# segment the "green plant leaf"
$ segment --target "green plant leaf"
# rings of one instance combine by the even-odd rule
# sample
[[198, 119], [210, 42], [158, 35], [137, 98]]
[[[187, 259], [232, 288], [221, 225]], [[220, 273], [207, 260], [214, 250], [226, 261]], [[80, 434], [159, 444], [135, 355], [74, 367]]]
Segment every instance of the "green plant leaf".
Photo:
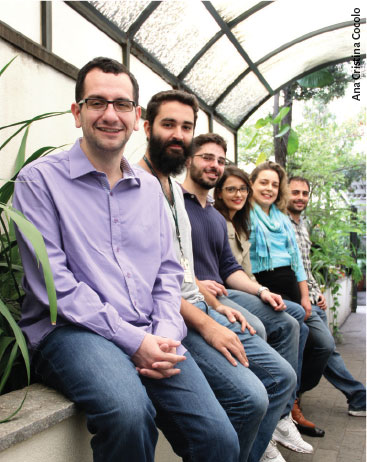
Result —
[[258, 135], [257, 131], [250, 141], [245, 147], [245, 149], [251, 149], [256, 143]]
[[287, 154], [293, 155], [291, 154], [293, 154], [298, 150], [299, 142], [298, 136], [296, 132], [292, 129], [291, 129], [289, 134], [287, 148]]
[[282, 126], [281, 125], [279, 133], [274, 137], [278, 138], [284, 136], [290, 129], [290, 128], [289, 124], [287, 124]]
[[36, 151], [29, 157], [27, 159], [23, 164], [19, 166], [18, 170], [16, 170], [14, 175], [11, 180], [8, 180], [0, 189], [0, 202], [7, 203], [13, 193], [14, 189], [14, 184], [16, 180], [17, 175], [19, 172], [19, 170], [29, 163], [38, 158], [46, 155], [57, 149], [64, 147], [65, 145], [56, 147], [52, 146], [48, 146], [41, 148]]
[[10, 344], [15, 341], [15, 339], [14, 337], [4, 336], [0, 336], [0, 362], [2, 358], [4, 354], [4, 353]]
[[266, 153], [262, 152], [261, 152], [258, 157], [256, 161], [256, 166], [257, 166], [262, 163], [266, 161], [267, 160], [267, 156]]
[[284, 107], [282, 107], [279, 112], [272, 121], [273, 124], [277, 124], [281, 122], [282, 119], [287, 115], [290, 110], [290, 107], [286, 106]]
[[0, 381], [0, 396], [6, 383], [9, 376], [18, 352], [18, 347], [17, 343], [14, 343], [14, 344], [9, 355], [7, 363]]
[[322, 69], [312, 73], [306, 76], [301, 79], [297, 80], [297, 83], [301, 86], [307, 88], [321, 88], [325, 86], [333, 83], [334, 79], [331, 73], [326, 69]]
[[47, 118], [53, 117], [69, 113], [72, 111], [68, 110], [67, 111], [55, 112], [45, 113], [34, 117], [34, 118], [19, 122], [0, 127], [0, 130], [8, 128], [19, 125], [23, 126], [17, 130], [7, 139], [5, 141], [0, 147], [0, 150], [4, 148], [15, 136], [25, 128], [32, 124], [33, 122]]
[[261, 118], [260, 119], [259, 118], [255, 124], [255, 128], [258, 129], [263, 127], [268, 124], [269, 121], [267, 119]]
[[46, 286], [50, 307], [51, 324], [56, 324], [57, 312], [57, 303], [56, 294], [53, 277], [46, 249], [42, 235], [31, 222], [26, 219], [20, 212], [10, 206], [4, 204], [0, 204], [0, 207], [4, 209], [9, 216], [17, 225], [19, 229], [31, 243], [35, 251], [36, 256], [39, 262], [41, 263]]
[[3, 73], [7, 68], [17, 57], [16, 55], [15, 57], [10, 60], [0, 71], [0, 77]]
[[29, 132], [30, 125], [26, 129], [22, 139], [21, 143], [16, 159], [15, 168], [15, 172], [18, 172], [22, 167], [24, 163], [25, 159], [26, 144]]

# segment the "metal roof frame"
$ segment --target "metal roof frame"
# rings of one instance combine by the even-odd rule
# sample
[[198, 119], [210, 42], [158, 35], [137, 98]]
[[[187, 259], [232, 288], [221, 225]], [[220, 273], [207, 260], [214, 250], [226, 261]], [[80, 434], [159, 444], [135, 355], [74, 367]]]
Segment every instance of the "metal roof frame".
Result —
[[[157, 10], [162, 2], [158, 1], [149, 2], [142, 10], [136, 19], [129, 27], [127, 31], [123, 31], [109, 19], [104, 16], [95, 6], [85, 1], [65, 1], [68, 5], [109, 36], [123, 46], [124, 63], [129, 67], [129, 57], [131, 53], [141, 60], [150, 68], [157, 73], [174, 88], [179, 88], [195, 94], [198, 98], [201, 108], [208, 113], [210, 120], [216, 119], [234, 133], [239, 129], [248, 118], [252, 114], [267, 100], [288, 84], [314, 71], [331, 64], [351, 60], [351, 56], [342, 56], [336, 60], [327, 60], [320, 65], [310, 68], [289, 80], [284, 82], [277, 88], [273, 88], [261, 72], [259, 66], [271, 58], [293, 46], [322, 34], [353, 26], [354, 23], [352, 19], [313, 30], [288, 42], [281, 45], [256, 61], [251, 60], [249, 55], [232, 32], [233, 28], [253, 15], [264, 9], [270, 5], [274, 6], [272, 1], [263, 1], [259, 2], [227, 22], [210, 1], [201, 2], [219, 27], [219, 31], [211, 37], [203, 47], [197, 52], [176, 76], [171, 72], [154, 56], [135, 40], [136, 34], [153, 12]], [[200, 95], [195, 92], [183, 80], [210, 48], [224, 36], [228, 38], [248, 67], [233, 79], [222, 92], [218, 94], [214, 102], [210, 104]], [[266, 90], [267, 94], [244, 114], [239, 123], [233, 123], [225, 116], [219, 112], [218, 107], [232, 91], [249, 73], [253, 73]], [[361, 17], [360, 24], [366, 24], [366, 19]], [[361, 53], [361, 59], [365, 58], [366, 53]]]

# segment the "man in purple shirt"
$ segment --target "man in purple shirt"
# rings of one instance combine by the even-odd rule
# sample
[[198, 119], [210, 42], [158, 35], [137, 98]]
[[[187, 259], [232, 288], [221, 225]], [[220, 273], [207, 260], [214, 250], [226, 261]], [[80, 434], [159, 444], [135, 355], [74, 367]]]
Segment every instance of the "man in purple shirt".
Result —
[[133, 130], [137, 130], [141, 111], [138, 105], [138, 85], [133, 75], [121, 64], [108, 58], [96, 58], [81, 69], [76, 82], [76, 99], [71, 108], [77, 127], [82, 127], [83, 135], [70, 150], [40, 159], [26, 166], [19, 175], [15, 190], [14, 204], [43, 234], [53, 272], [58, 302], [58, 318], [56, 326], [50, 325], [47, 294], [41, 271], [28, 241], [18, 232], [18, 241], [25, 272], [24, 287], [26, 293], [20, 325], [28, 341], [36, 376], [45, 383], [61, 391], [86, 413], [88, 429], [94, 435], [91, 442], [95, 462], [153, 462], [158, 434], [156, 424], [162, 428], [177, 454], [187, 461], [238, 461], [239, 447], [236, 433], [195, 362], [181, 344], [187, 330], [180, 314], [181, 287], [183, 272], [175, 257], [169, 221], [164, 206], [164, 197], [156, 179], [145, 172], [132, 169], [123, 156], [125, 146]]

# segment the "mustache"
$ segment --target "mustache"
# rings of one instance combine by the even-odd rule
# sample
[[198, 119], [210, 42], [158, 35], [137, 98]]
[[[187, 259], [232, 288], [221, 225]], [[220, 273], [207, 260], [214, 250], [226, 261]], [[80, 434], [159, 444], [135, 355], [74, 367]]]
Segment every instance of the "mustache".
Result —
[[206, 173], [214, 173], [218, 174], [218, 169], [214, 167], [208, 167], [210, 168], [205, 168], [204, 171]]
[[179, 146], [183, 148], [185, 147], [185, 146], [182, 140], [171, 140], [166, 143], [165, 142], [165, 147], [168, 147], [172, 145]]

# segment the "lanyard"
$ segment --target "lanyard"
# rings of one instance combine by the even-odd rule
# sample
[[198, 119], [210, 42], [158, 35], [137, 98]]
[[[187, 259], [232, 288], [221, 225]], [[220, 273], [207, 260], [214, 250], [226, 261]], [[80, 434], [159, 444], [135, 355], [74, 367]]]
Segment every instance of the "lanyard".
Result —
[[174, 220], [175, 226], [176, 234], [180, 248], [181, 256], [184, 257], [184, 254], [182, 246], [180, 232], [178, 222], [178, 216], [173, 190], [172, 183], [170, 177], [168, 177], [168, 179], [172, 200], [172, 205], [171, 203], [168, 196], [167, 195], [160, 180], [151, 163], [147, 158], [144, 154], [143, 158], [147, 165], [151, 171], [152, 174], [156, 177], [160, 184], [163, 193], [168, 203]]

